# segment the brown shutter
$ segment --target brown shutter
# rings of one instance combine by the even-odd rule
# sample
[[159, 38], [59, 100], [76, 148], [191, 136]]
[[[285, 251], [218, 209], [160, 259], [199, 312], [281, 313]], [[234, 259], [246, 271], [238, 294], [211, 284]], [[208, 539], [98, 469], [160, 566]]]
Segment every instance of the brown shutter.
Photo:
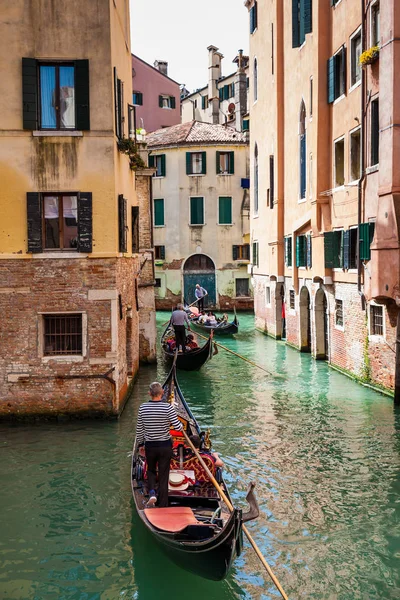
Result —
[[42, 244], [42, 200], [39, 193], [27, 192], [27, 211], [28, 245], [28, 252], [33, 253], [41, 253], [43, 249]]

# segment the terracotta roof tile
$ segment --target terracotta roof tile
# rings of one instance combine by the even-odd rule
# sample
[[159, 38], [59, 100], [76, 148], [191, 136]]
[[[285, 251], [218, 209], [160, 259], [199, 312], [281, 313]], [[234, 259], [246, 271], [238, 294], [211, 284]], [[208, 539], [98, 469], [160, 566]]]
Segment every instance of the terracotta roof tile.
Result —
[[194, 121], [176, 125], [158, 130], [147, 135], [146, 141], [149, 149], [164, 146], [187, 145], [198, 145], [206, 143], [232, 144], [233, 143], [247, 143], [247, 138], [246, 134], [238, 132], [232, 127], [222, 125], [205, 123]]

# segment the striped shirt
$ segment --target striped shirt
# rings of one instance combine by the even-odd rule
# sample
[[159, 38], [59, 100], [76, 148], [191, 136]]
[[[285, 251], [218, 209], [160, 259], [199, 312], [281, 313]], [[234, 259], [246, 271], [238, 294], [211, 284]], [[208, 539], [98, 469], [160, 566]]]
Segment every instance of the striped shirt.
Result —
[[174, 406], [164, 401], [148, 401], [140, 406], [138, 414], [137, 429], [136, 435], [138, 445], [151, 441], [168, 441], [170, 438], [170, 424], [176, 430], [181, 431], [183, 427], [177, 416]]

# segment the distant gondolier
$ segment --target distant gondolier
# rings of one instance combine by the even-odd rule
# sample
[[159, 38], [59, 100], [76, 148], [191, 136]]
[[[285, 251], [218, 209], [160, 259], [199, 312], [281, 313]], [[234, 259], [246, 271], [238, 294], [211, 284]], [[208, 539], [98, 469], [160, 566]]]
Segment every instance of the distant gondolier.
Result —
[[208, 294], [207, 290], [206, 290], [198, 284], [196, 284], [195, 295], [197, 299], [197, 303], [198, 305], [199, 311], [203, 311], [204, 309], [204, 297]]
[[176, 347], [179, 351], [180, 347], [182, 348], [182, 352], [185, 352], [186, 340], [185, 322], [190, 330], [190, 325], [187, 314], [183, 309], [183, 305], [178, 303], [177, 309], [173, 311], [171, 319], [171, 324], [174, 328], [175, 336]]

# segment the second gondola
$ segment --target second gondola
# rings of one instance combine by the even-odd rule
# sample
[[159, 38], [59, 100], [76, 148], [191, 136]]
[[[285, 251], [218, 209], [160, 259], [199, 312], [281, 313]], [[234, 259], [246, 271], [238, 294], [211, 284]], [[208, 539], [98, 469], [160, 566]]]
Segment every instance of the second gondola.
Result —
[[[212, 342], [213, 332], [211, 332], [207, 341], [203, 346], [183, 353], [178, 353], [176, 361], [176, 367], [181, 370], [192, 371], [199, 370], [207, 361], [211, 359], [214, 353], [214, 346]], [[175, 356], [175, 350], [169, 349], [167, 340], [173, 335], [170, 325], [168, 325], [162, 336], [161, 341], [162, 352], [166, 360], [172, 363]]]

